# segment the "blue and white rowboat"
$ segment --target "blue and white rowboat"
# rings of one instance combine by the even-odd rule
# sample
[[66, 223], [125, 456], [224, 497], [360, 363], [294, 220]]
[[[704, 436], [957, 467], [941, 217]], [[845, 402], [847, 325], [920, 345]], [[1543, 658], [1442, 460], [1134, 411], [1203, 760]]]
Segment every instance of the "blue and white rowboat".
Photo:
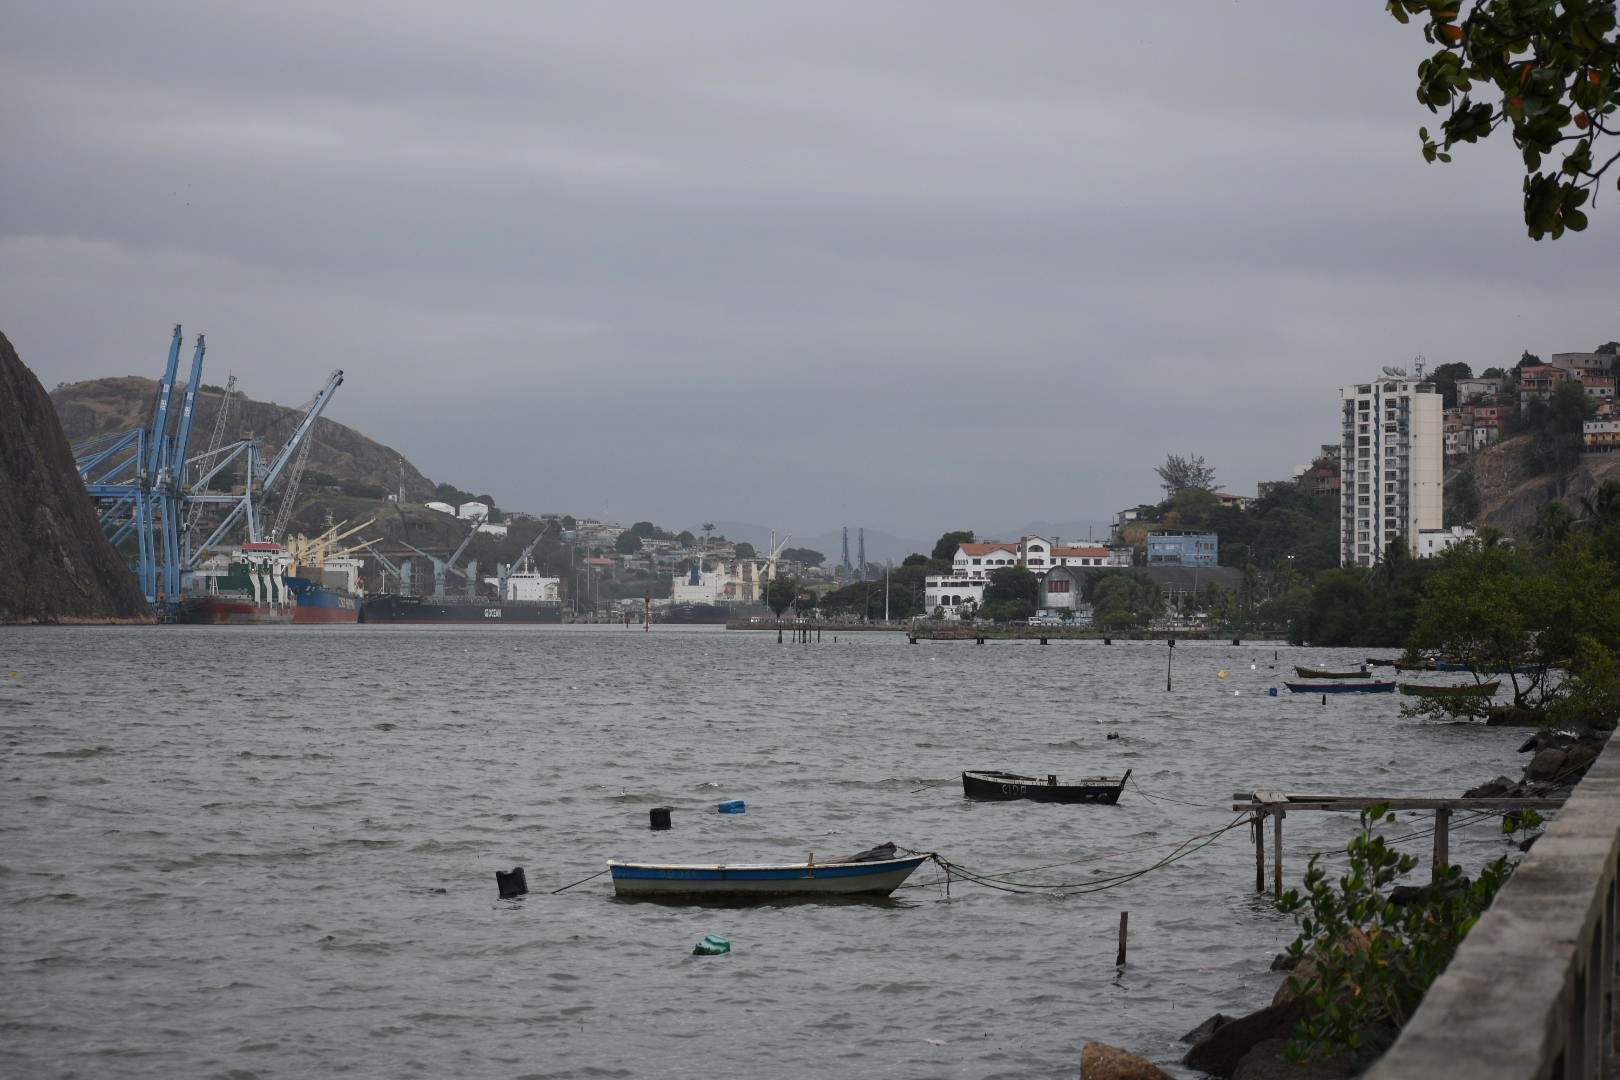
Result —
[[888, 896], [929, 856], [922, 855], [878, 860], [726, 865], [650, 864], [608, 861], [617, 897], [638, 897], [743, 898], [781, 896]]

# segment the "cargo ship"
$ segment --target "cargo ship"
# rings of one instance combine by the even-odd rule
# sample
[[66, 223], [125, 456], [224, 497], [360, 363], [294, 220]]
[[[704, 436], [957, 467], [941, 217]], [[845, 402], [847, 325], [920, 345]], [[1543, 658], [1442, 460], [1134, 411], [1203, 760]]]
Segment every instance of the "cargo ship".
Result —
[[297, 625], [359, 623], [363, 600], [359, 587], [360, 560], [351, 558], [333, 558], [322, 563], [319, 581], [303, 576], [291, 576], [285, 580], [296, 601], [292, 622]]
[[197, 575], [194, 579], [204, 583], [204, 592], [183, 599], [174, 613], [174, 622], [194, 624], [287, 624], [295, 622], [298, 605], [285, 575], [286, 560], [281, 545], [270, 543], [247, 543], [242, 545], [239, 555], [222, 557], [213, 563], [213, 571]]
[[369, 624], [394, 623], [428, 623], [451, 624], [482, 623], [561, 623], [560, 578], [543, 576], [528, 568], [486, 580], [487, 584], [497, 585], [498, 593], [494, 598], [441, 595], [429, 596], [386, 594], [368, 598], [361, 604], [359, 621]]

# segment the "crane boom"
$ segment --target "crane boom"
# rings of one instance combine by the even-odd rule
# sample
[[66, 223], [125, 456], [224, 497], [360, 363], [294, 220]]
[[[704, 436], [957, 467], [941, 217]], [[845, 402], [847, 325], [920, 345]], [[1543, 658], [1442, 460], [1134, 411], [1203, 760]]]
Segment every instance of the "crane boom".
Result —
[[340, 368], [331, 374], [325, 386], [317, 395], [302, 421], [268, 468], [261, 485], [261, 491], [267, 491], [274, 484], [307, 437], [320, 415], [343, 380], [343, 373]]

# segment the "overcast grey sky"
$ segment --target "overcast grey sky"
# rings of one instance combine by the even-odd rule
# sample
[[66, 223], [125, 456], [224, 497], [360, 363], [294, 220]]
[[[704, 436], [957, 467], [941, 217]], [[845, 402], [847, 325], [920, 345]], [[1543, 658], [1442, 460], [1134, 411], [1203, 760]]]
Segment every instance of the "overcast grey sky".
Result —
[[349, 375], [329, 414], [397, 447], [433, 478], [493, 493], [507, 506], [692, 524], [707, 518], [757, 521], [806, 534], [846, 523], [923, 537], [960, 524], [1099, 518], [1156, 492], [1151, 467], [1171, 451], [1204, 453], [1232, 491], [1287, 473], [1335, 435], [1336, 387], [1417, 355], [1487, 367], [1532, 351], [1583, 350], [1619, 334], [1620, 200], [1607, 191], [1587, 234], [1533, 244], [1520, 224], [1517, 157], [1506, 134], [1461, 151], [1453, 166], [1424, 166], [1415, 128], [1432, 120], [1412, 96], [1422, 33], [1391, 21], [1379, 0], [1162, 3], [342, 3], [1, 2], [0, 325], [44, 382], [160, 370], [171, 322], [208, 333], [210, 381], [234, 369], [250, 394], [298, 404], [338, 365]]

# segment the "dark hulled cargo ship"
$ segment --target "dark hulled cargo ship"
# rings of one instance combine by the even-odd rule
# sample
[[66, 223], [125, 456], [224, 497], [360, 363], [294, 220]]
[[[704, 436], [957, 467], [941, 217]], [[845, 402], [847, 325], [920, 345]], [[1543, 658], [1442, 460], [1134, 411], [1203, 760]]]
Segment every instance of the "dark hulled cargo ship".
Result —
[[561, 601], [527, 600], [464, 599], [456, 597], [408, 596], [396, 594], [385, 594], [363, 600], [358, 621], [369, 624], [400, 623], [455, 624], [478, 623], [494, 624], [505, 623], [560, 623], [563, 618]]

